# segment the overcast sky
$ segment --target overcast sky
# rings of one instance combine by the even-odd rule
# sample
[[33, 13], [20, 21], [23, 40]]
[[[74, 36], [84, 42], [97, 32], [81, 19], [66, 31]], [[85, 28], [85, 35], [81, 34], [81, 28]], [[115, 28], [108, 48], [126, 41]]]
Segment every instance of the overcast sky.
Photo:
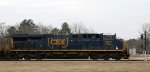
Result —
[[142, 24], [146, 23], [150, 23], [150, 0], [0, 0], [0, 22], [6, 22], [6, 24], [13, 25], [17, 24], [15, 23], [19, 23], [24, 19], [33, 19], [35, 23], [39, 23], [40, 22], [45, 25], [46, 25], [50, 24], [55, 27], [60, 27], [63, 22], [67, 22], [70, 24], [78, 23], [82, 23], [88, 27], [92, 28], [98, 33], [116, 33], [118, 37], [126, 39], [136, 38], [139, 36], [139, 32], [141, 29]]

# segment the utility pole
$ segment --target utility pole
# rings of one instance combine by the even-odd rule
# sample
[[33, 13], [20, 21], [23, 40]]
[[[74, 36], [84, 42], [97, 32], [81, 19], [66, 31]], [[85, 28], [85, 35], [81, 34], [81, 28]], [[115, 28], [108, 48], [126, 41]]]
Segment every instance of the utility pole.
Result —
[[147, 49], [147, 33], [145, 29], [144, 36], [145, 34], [144, 42], [145, 40], [144, 44], [145, 56], [144, 61], [147, 61], [146, 51]]

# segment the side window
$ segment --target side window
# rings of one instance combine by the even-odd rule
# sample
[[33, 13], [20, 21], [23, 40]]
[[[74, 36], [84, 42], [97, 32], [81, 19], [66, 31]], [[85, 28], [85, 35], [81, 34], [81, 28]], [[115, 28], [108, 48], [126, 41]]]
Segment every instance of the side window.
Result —
[[90, 34], [86, 35], [89, 37], [87, 38], [92, 38], [92, 35]]
[[92, 38], [92, 35], [90, 34], [83, 34], [83, 38]]
[[100, 38], [100, 35], [98, 34], [96, 34], [96, 38]]
[[114, 37], [110, 35], [111, 36], [107, 35], [103, 37], [105, 41], [106, 40], [113, 40], [114, 38]]
[[108, 40], [112, 40], [112, 36], [108, 36], [107, 39]]

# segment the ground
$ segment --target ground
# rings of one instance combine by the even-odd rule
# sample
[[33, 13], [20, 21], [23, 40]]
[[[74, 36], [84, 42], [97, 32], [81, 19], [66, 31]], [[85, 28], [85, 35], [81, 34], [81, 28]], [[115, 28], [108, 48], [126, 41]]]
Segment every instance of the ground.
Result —
[[[99, 61], [83, 60], [70, 60], [72, 61], [68, 60], [52, 60], [48, 61], [0, 61], [0, 72], [150, 72], [150, 61]], [[138, 57], [134, 56], [133, 55], [131, 59], [136, 58]]]

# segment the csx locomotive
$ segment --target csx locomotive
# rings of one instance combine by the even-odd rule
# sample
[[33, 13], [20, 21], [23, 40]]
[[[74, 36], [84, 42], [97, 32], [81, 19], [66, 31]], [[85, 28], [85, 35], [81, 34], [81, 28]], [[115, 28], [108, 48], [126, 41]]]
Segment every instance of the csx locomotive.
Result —
[[12, 34], [9, 38], [7, 44], [1, 44], [0, 47], [0, 59], [9, 60], [13, 59], [18, 60], [24, 58], [25, 60], [36, 59], [43, 59], [60, 58], [89, 58], [95, 60], [100, 59], [109, 60], [110, 58], [118, 60], [122, 59], [128, 59], [129, 57], [127, 46], [125, 45], [123, 39], [118, 39], [116, 38], [116, 34], [112, 35], [106, 35], [102, 33], [103, 34], [69, 34], [65, 35], [61, 34]]

